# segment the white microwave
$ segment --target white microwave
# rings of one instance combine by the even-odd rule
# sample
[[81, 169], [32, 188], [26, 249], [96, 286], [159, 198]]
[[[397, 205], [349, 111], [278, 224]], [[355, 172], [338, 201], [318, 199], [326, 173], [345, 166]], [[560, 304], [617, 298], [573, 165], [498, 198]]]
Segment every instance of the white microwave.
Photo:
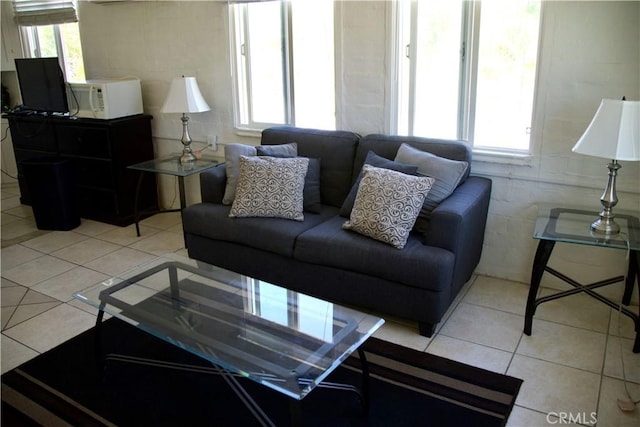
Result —
[[111, 119], [139, 114], [143, 113], [140, 79], [128, 78], [126, 79], [114, 79], [90, 80], [79, 82], [68, 82], [67, 89], [67, 96], [70, 115], [84, 118]]

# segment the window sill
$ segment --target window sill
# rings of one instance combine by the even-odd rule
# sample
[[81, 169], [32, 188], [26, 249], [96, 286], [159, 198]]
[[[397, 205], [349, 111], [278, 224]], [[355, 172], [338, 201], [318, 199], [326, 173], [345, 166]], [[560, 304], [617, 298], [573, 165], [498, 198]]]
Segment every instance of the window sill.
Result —
[[526, 153], [519, 153], [497, 152], [485, 150], [479, 150], [473, 149], [473, 161], [476, 162], [489, 163], [513, 165], [530, 166], [532, 165], [533, 155]]
[[239, 136], [249, 137], [256, 138], [261, 138], [262, 133], [262, 129], [244, 128], [240, 128], [236, 127], [235, 130], [235, 134]]

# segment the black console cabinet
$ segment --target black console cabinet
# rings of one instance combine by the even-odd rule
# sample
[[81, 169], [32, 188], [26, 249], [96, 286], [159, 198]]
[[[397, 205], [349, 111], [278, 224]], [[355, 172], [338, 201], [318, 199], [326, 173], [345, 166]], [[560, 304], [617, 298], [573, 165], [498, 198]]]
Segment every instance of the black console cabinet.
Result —
[[[127, 166], [154, 158], [150, 122], [152, 117], [148, 115], [141, 115], [109, 120], [103, 120], [35, 115], [6, 115], [9, 122], [16, 160], [22, 204], [31, 205], [31, 199], [21, 164], [25, 160], [47, 157], [60, 157], [73, 160], [74, 180], [81, 217], [123, 226], [134, 223], [134, 201], [138, 173], [127, 168]], [[140, 191], [139, 210], [156, 210], [158, 206], [156, 181], [154, 177], [143, 181]]]

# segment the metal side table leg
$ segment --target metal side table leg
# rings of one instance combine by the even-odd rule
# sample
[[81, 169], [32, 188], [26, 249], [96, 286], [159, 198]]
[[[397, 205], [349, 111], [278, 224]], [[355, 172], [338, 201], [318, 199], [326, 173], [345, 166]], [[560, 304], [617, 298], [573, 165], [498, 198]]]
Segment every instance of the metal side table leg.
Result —
[[102, 305], [99, 307], [95, 326], [94, 327], [94, 333], [95, 331], [94, 340], [95, 340], [94, 344], [96, 363], [96, 368], [99, 372], [103, 372], [104, 368], [104, 359], [102, 345], [102, 325], [104, 314], [104, 304], [100, 304]]
[[554, 241], [544, 240], [540, 240], [535, 256], [532, 270], [530, 287], [526, 306], [524, 330], [526, 335], [531, 335], [532, 331], [532, 323], [536, 308], [536, 298], [542, 277], [549, 259], [553, 250], [555, 243]]
[[358, 353], [360, 360], [362, 372], [362, 386], [361, 384], [362, 402], [363, 408], [365, 415], [369, 415], [370, 399], [370, 378], [368, 364], [367, 360], [365, 356], [365, 352], [359, 346]]
[[625, 289], [622, 301], [624, 305], [629, 305], [631, 301], [631, 298], [635, 281], [637, 278], [640, 288], [640, 284], [639, 257], [640, 259], [639, 251], [630, 251], [629, 256], [629, 262], [627, 275], [625, 285]]
[[[639, 294], [640, 292], [640, 251], [635, 251], [631, 250], [629, 256], [629, 265], [625, 285], [625, 289], [622, 301], [624, 305], [630, 305], [634, 286], [637, 279]], [[633, 346], [632, 353], [640, 353], [640, 308], [639, 310], [638, 317], [634, 319], [635, 321], [635, 332], [636, 334]]]
[[143, 178], [144, 172], [140, 171], [136, 187], [134, 202], [134, 218], [136, 230], [137, 237], [140, 237], [139, 218], [139, 212], [138, 208], [139, 200], [139, 195]]

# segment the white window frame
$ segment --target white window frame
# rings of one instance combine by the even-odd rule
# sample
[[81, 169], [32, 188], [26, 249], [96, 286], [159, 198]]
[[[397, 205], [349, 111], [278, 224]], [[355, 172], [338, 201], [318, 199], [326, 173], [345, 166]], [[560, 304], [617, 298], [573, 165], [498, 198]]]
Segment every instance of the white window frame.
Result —
[[[249, 20], [248, 12], [252, 1], [242, 0], [231, 0], [229, 5], [230, 55], [233, 90], [233, 103], [234, 125], [239, 134], [253, 135], [268, 127], [284, 125], [336, 129], [336, 107], [335, 8], [334, 1], [315, 2], [310, 9], [304, 4], [309, 0], [266, 0], [280, 5], [280, 10], [282, 66], [282, 95], [282, 107], [278, 99], [277, 108], [282, 110], [282, 120], [275, 123], [265, 122], [265, 117], [251, 111], [254, 101], [252, 92], [252, 60], [251, 55], [252, 49], [248, 26]], [[307, 59], [310, 54], [314, 55], [319, 52], [325, 53], [324, 59], [318, 64], [309, 69]], [[306, 28], [312, 28], [320, 34], [312, 42]], [[331, 13], [330, 24], [326, 19], [318, 20], [316, 16]], [[296, 103], [296, 89], [301, 94], [299, 99]], [[311, 98], [315, 100], [313, 104], [308, 103]], [[294, 48], [298, 53], [294, 59]], [[294, 25], [300, 26], [297, 30]]]
[[[20, 29], [20, 34], [22, 41], [24, 57], [33, 58], [42, 57], [38, 32], [36, 26], [22, 26]], [[68, 68], [68, 58], [62, 37], [60, 27], [61, 24], [52, 24], [54, 39], [56, 47], [56, 55], [59, 60], [59, 64], [63, 71], [66, 78], [72, 74]]]
[[[477, 148], [473, 146], [475, 122], [476, 98], [481, 7], [481, 1], [465, 1], [463, 5], [460, 65], [458, 92], [458, 122], [456, 138], [466, 142], [473, 148], [474, 153], [494, 158], [507, 157], [518, 159], [527, 159], [534, 151], [534, 143], [533, 132], [530, 133], [529, 145], [527, 150], [496, 148]], [[399, 87], [400, 71], [400, 55], [404, 55], [399, 46], [402, 29], [399, 24], [399, 14], [403, 13], [401, 1], [393, 2], [393, 7], [390, 14], [392, 34], [390, 41], [391, 62], [390, 67], [390, 99], [388, 107], [389, 115], [389, 131], [394, 134], [399, 132], [398, 124], [402, 98]], [[534, 84], [534, 92], [531, 117], [531, 128], [535, 128], [536, 108], [537, 78], [539, 67], [539, 61], [536, 63], [536, 80]], [[417, 5], [417, 0], [412, 0], [411, 4], [412, 12], [410, 16], [413, 21], [411, 27], [411, 41], [416, 39], [416, 14], [414, 9]], [[409, 129], [408, 134], [413, 135], [414, 102], [411, 98], [408, 102]], [[411, 69], [410, 85], [415, 86], [415, 71], [416, 61], [411, 61]], [[415, 43], [410, 43], [410, 55], [415, 58]], [[542, 1], [540, 14], [539, 25], [542, 23], [544, 10]], [[538, 57], [540, 50], [540, 33], [538, 39]], [[409, 97], [414, 92], [410, 88]]]
[[234, 120], [237, 130], [260, 131], [265, 128], [280, 125], [289, 125], [294, 123], [292, 62], [290, 45], [291, 35], [291, 11], [289, 3], [285, 1], [277, 1], [281, 4], [282, 22], [282, 33], [283, 53], [282, 57], [283, 67], [283, 95], [285, 123], [267, 123], [254, 120], [254, 115], [251, 109], [251, 47], [249, 41], [247, 24], [248, 20], [248, 3], [242, 3], [230, 4], [229, 11], [229, 19], [231, 31], [231, 64], [233, 77], [234, 103]]
[[[23, 46], [26, 51], [25, 54], [27, 57], [36, 58], [44, 56], [42, 55], [37, 26], [20, 26], [21, 35], [24, 41]], [[56, 46], [57, 56], [62, 59], [64, 51], [60, 28], [58, 24], [51, 24], [53, 31]]]
[[52, 26], [57, 58], [65, 76], [70, 76], [68, 65], [69, 60], [64, 44], [60, 25], [67, 24], [73, 24], [78, 25], [77, 8], [77, 0], [52, 0], [45, 2], [38, 0], [14, 0], [14, 11], [16, 23], [19, 29], [22, 44], [23, 56], [29, 58], [43, 57], [41, 50], [38, 26]]

